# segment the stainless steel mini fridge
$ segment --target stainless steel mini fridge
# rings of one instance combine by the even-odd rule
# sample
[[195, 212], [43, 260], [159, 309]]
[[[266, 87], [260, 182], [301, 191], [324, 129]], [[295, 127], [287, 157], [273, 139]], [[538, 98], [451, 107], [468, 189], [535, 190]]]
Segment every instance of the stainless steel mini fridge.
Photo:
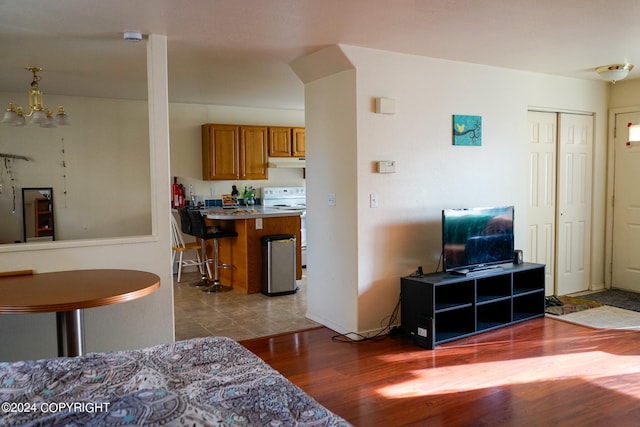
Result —
[[265, 295], [270, 296], [282, 295], [295, 293], [297, 289], [296, 278], [296, 235], [286, 234], [265, 236], [261, 237], [262, 247], [262, 291]]

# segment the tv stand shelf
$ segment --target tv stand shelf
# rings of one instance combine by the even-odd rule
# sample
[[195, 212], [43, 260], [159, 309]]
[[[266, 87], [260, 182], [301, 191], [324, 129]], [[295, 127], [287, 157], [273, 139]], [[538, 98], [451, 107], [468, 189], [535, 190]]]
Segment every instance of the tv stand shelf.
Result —
[[544, 316], [545, 278], [545, 266], [541, 264], [525, 263], [519, 265], [511, 264], [502, 265], [500, 269], [485, 270], [482, 274], [465, 275], [446, 273], [435, 273], [417, 277], [413, 276], [401, 278], [401, 327], [404, 334], [412, 336], [418, 345], [431, 349], [439, 344], [483, 332], [531, 319]]

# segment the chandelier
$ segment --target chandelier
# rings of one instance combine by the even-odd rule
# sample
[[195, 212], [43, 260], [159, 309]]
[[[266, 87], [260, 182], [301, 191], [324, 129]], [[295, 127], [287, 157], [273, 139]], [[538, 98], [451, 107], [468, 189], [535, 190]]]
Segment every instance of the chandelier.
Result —
[[33, 74], [33, 78], [29, 92], [29, 108], [27, 112], [20, 106], [10, 102], [1, 121], [1, 123], [17, 126], [22, 126], [26, 124], [26, 118], [30, 116], [30, 123], [39, 125], [41, 127], [49, 128], [58, 125], [69, 125], [69, 119], [62, 106], [58, 106], [54, 108], [56, 114], [54, 119], [54, 112], [50, 109], [44, 106], [43, 92], [39, 90], [38, 84], [41, 78], [37, 73], [44, 69], [37, 67], [26, 67], [26, 69]]

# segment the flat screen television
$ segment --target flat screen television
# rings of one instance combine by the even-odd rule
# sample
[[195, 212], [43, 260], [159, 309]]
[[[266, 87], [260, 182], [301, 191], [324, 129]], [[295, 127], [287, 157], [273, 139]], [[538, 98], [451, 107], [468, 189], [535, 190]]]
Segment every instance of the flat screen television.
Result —
[[514, 206], [505, 206], [503, 207], [495, 207], [460, 209], [443, 209], [442, 217], [443, 269], [450, 272], [466, 272], [513, 261], [514, 249], [514, 235], [513, 231], [514, 217]]

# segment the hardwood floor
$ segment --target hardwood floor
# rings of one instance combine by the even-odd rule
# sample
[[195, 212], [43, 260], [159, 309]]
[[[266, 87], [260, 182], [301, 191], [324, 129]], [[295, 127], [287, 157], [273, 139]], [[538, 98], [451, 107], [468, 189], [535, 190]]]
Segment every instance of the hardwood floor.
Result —
[[332, 341], [333, 331], [323, 328], [243, 341], [244, 345], [326, 407], [357, 426], [635, 426], [640, 423], [640, 332], [588, 328], [549, 318], [541, 318], [442, 345], [431, 351], [415, 346], [407, 337], [393, 336], [377, 342], [343, 343]]

